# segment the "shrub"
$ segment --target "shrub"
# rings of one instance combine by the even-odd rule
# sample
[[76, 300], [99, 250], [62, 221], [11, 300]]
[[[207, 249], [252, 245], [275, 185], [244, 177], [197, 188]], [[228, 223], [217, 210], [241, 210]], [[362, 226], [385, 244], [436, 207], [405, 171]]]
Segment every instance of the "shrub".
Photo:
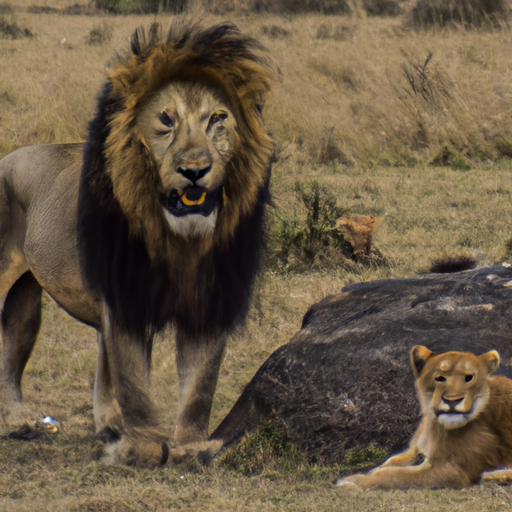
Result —
[[399, 0], [363, 0], [363, 7], [367, 14], [373, 16], [396, 16], [402, 13], [402, 9]]
[[18, 26], [15, 22], [10, 22], [4, 17], [0, 17], [0, 38], [7, 39], [33, 38], [35, 36], [30, 29], [26, 28], [22, 28]]
[[505, 139], [502, 139], [497, 142], [496, 143], [496, 148], [498, 152], [499, 156], [503, 157], [512, 158], [512, 142], [509, 141]]
[[509, 0], [417, 0], [411, 12], [411, 21], [416, 26], [430, 26], [432, 25], [443, 26], [449, 25], [454, 23], [463, 25], [467, 27], [478, 27], [486, 25], [499, 25], [504, 22], [507, 22], [511, 12]]
[[103, 26], [98, 26], [93, 28], [89, 33], [86, 39], [86, 43], [90, 45], [100, 45], [108, 42], [112, 39], [113, 31], [112, 26], [105, 24], [101, 25]]
[[0, 13], [5, 14], [10, 14], [14, 12], [14, 10], [13, 6], [9, 3], [0, 3]]
[[441, 166], [451, 167], [455, 169], [462, 170], [467, 170], [471, 169], [471, 165], [465, 157], [460, 153], [454, 149], [444, 145], [441, 149], [434, 157], [431, 164], [435, 166]]
[[349, 0], [254, 0], [252, 7], [256, 12], [289, 13], [320, 12], [326, 14], [348, 14], [353, 8], [353, 3]]
[[460, 83], [450, 78], [443, 68], [433, 63], [433, 54], [429, 51], [423, 63], [414, 61], [408, 57], [402, 68], [406, 85], [401, 90], [397, 90], [400, 100], [405, 108], [410, 119], [409, 147], [414, 150], [429, 148], [432, 155], [430, 163], [436, 166], [448, 166], [462, 170], [471, 169], [471, 160], [484, 160], [491, 157], [495, 149], [495, 136], [482, 131], [475, 120], [478, 111], [468, 106], [466, 99], [467, 93], [461, 88]]
[[98, 9], [120, 14], [127, 13], [156, 13], [162, 11], [175, 12], [179, 12], [183, 11], [187, 4], [187, 0], [96, 0], [95, 4]]
[[276, 13], [293, 13], [316, 12], [327, 14], [348, 14], [352, 12], [356, 12], [361, 9], [365, 11], [370, 15], [398, 15], [401, 11], [400, 3], [404, 0], [364, 0], [360, 2], [352, 0], [252, 0], [252, 10]]
[[342, 234], [335, 228], [337, 220], [347, 211], [337, 205], [336, 199], [328, 189], [314, 181], [309, 183], [296, 183], [294, 189], [299, 206], [295, 216], [292, 220], [278, 219], [277, 225], [271, 245], [270, 257], [272, 263], [281, 268], [296, 270], [303, 270], [314, 267], [328, 267], [353, 256], [352, 247]]
[[288, 36], [290, 32], [286, 29], [278, 25], [273, 24], [271, 25], [266, 25], [262, 26], [262, 33], [272, 38], [283, 38]]

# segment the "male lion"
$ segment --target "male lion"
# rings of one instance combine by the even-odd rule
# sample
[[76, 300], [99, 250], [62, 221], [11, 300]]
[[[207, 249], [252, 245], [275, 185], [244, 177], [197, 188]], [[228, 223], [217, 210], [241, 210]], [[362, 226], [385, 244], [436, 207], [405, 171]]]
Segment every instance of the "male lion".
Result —
[[233, 24], [225, 23], [206, 28], [176, 21], [164, 38], [156, 24], [147, 32], [139, 28], [132, 37], [130, 56], [120, 57], [111, 69], [99, 99], [95, 118], [90, 122], [86, 144], [28, 146], [15, 151], [0, 162], [0, 283], [2, 340], [1, 410], [4, 423], [13, 426], [21, 422], [21, 378], [40, 326], [42, 288], [73, 317], [97, 329], [99, 350], [94, 393], [94, 415], [97, 433], [115, 443], [111, 453], [111, 462], [153, 466], [167, 459], [166, 435], [157, 426], [149, 391], [149, 373], [153, 335], [171, 323], [176, 331], [176, 357], [179, 381], [179, 409], [174, 438], [178, 446], [206, 439], [212, 402], [227, 334], [245, 317], [261, 253], [264, 211], [269, 199], [268, 191], [273, 143], [265, 129], [261, 114], [262, 102], [269, 89], [272, 71], [258, 42], [242, 34]]
[[[478, 357], [468, 352], [449, 352], [436, 355], [423, 346], [414, 346], [411, 352], [411, 364], [416, 377], [416, 386], [423, 413], [423, 419], [406, 451], [393, 457], [366, 475], [358, 474], [339, 480], [336, 484], [365, 488], [462, 487], [468, 486], [478, 481], [483, 473], [499, 466], [512, 465], [512, 380], [502, 376], [489, 377], [499, 366], [499, 354], [493, 350]], [[512, 471], [504, 470], [499, 477], [507, 473], [512, 477]]]

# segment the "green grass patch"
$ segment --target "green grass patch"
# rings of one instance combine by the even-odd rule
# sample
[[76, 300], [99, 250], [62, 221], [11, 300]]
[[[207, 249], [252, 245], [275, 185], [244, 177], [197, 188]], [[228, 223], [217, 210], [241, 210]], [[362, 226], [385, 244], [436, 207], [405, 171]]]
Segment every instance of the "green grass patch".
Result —
[[470, 163], [466, 157], [462, 154], [454, 149], [450, 148], [444, 144], [439, 152], [433, 157], [431, 164], [435, 166], [448, 166], [458, 170], [468, 170], [472, 167]]
[[387, 451], [372, 444], [365, 447], [358, 446], [349, 449], [342, 464], [328, 466], [313, 464], [304, 457], [290, 436], [285, 426], [279, 419], [265, 421], [254, 431], [247, 434], [240, 443], [225, 452], [216, 464], [221, 467], [240, 473], [246, 476], [261, 476], [274, 477], [276, 474], [298, 476], [302, 478], [315, 479], [335, 478], [341, 475], [345, 475], [369, 469], [381, 463], [388, 455]]
[[286, 427], [277, 420], [269, 420], [264, 422], [253, 432], [247, 434], [241, 442], [233, 448], [226, 451], [217, 464], [247, 475], [258, 475], [270, 471], [286, 474], [296, 473], [306, 463], [288, 434]]

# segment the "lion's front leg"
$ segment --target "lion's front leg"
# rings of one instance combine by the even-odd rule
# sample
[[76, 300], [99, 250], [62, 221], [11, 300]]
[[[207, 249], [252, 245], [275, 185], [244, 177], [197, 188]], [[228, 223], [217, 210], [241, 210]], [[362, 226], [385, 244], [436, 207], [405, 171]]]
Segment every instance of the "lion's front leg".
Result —
[[420, 454], [417, 448], [409, 448], [403, 452], [393, 456], [387, 459], [379, 468], [398, 466], [410, 466], [414, 465], [417, 459]]
[[102, 334], [99, 331], [97, 335], [98, 351], [96, 373], [94, 387], [94, 416], [97, 436], [106, 441], [112, 441], [118, 438], [121, 434], [123, 427], [122, 414], [119, 405], [115, 396], [111, 367]]
[[[101, 373], [97, 378], [95, 393], [95, 405], [100, 406], [100, 411], [95, 411], [95, 416], [101, 425], [105, 419], [105, 413], [112, 414], [116, 424], [115, 428], [120, 430], [118, 440], [109, 447], [107, 461], [114, 464], [121, 463], [140, 466], [154, 466], [164, 464], [168, 458], [167, 434], [159, 430], [149, 390], [149, 368], [150, 340], [139, 339], [119, 327], [105, 307], [102, 337], [100, 341], [100, 349], [98, 369]], [[117, 417], [116, 407], [111, 405], [116, 402], [121, 416]]]
[[176, 356], [179, 381], [179, 409], [175, 433], [175, 439], [178, 445], [201, 442], [208, 438], [208, 428], [213, 399], [217, 383], [221, 363], [227, 337], [223, 335], [213, 339], [196, 339], [190, 338], [178, 331], [176, 342]]

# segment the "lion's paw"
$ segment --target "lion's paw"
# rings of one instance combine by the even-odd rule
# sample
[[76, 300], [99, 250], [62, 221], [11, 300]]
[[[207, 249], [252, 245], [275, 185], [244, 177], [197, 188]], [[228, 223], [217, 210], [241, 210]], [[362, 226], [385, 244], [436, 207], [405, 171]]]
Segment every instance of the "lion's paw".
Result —
[[223, 445], [222, 440], [215, 440], [213, 441], [203, 441], [185, 444], [172, 449], [171, 448], [170, 457], [172, 461], [177, 464], [181, 464], [185, 463], [188, 464], [196, 462], [203, 466], [208, 466], [220, 451]]
[[106, 454], [103, 460], [105, 463], [113, 465], [123, 465], [151, 468], [165, 465], [169, 457], [169, 447], [166, 439], [163, 435], [158, 435], [153, 437], [137, 435], [133, 436], [124, 434], [118, 441], [109, 445], [106, 450]]
[[37, 412], [29, 408], [22, 404], [16, 404], [9, 408], [3, 408], [0, 412], [0, 434], [4, 435], [8, 435], [12, 433], [28, 429], [26, 428], [36, 429], [38, 422], [36, 419], [42, 416]]

